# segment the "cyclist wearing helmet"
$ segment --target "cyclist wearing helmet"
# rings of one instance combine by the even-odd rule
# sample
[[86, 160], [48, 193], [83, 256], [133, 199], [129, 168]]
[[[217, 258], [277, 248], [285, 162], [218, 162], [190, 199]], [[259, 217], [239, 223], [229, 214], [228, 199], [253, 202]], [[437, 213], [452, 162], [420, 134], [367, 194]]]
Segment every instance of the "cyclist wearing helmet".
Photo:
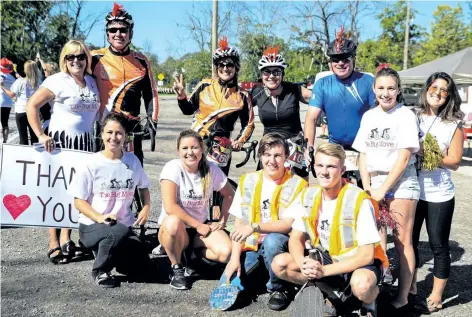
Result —
[[[131, 15], [119, 5], [115, 3], [112, 11], [107, 14], [105, 22], [107, 37], [110, 46], [92, 52], [92, 71], [97, 83], [100, 95], [100, 114], [102, 118], [110, 111], [122, 113], [128, 118], [129, 131], [138, 132], [140, 128], [139, 121], [141, 98], [143, 98], [145, 107], [150, 120], [151, 128], [155, 129], [157, 122], [159, 108], [157, 91], [149, 62], [144, 55], [130, 49], [134, 23]], [[133, 143], [135, 155], [143, 162], [142, 141], [141, 136], [135, 136]]]
[[[263, 136], [271, 132], [278, 132], [286, 139], [296, 140], [302, 130], [300, 118], [300, 102], [308, 103], [312, 95], [311, 91], [300, 85], [283, 81], [284, 71], [288, 66], [283, 56], [279, 51], [279, 46], [276, 47], [270, 47], [265, 50], [262, 57], [259, 61], [258, 67], [261, 72], [263, 87], [259, 86], [253, 89], [251, 93], [251, 97], [254, 107], [258, 107], [259, 118], [264, 126]], [[299, 168], [293, 165], [293, 171], [299, 176], [304, 177], [308, 177], [308, 171], [304, 168]], [[259, 162], [258, 169], [263, 168]], [[304, 156], [300, 154], [300, 160]], [[298, 141], [303, 142], [300, 137]]]
[[[355, 59], [357, 47], [356, 43], [349, 39], [349, 36], [344, 37], [344, 26], [341, 30], [337, 35], [335, 40], [329, 45], [327, 53], [332, 74], [325, 76], [317, 81], [314, 86], [305, 121], [304, 130], [309, 145], [313, 145], [315, 134], [315, 124], [322, 111], [325, 111], [328, 123], [329, 137], [329, 142], [342, 145], [346, 149], [350, 149], [353, 142], [359, 129], [362, 115], [374, 105], [375, 97], [373, 90], [373, 74], [355, 71]], [[310, 162], [307, 150], [304, 157]]]
[[[225, 139], [230, 137], [238, 117], [241, 123], [241, 129], [237, 137], [232, 139], [231, 148], [238, 150], [248, 141], [254, 129], [254, 115], [251, 101], [247, 93], [239, 90], [237, 79], [238, 72], [240, 68], [240, 60], [238, 52], [228, 44], [227, 38], [225, 37], [219, 41], [219, 47], [213, 55], [213, 63], [217, 68], [217, 78], [203, 80], [198, 84], [188, 99], [186, 94], [182, 74], [178, 77], [174, 75], [175, 82], [173, 88], [178, 97], [178, 104], [183, 114], [188, 115], [194, 115], [192, 129], [211, 142], [208, 147], [211, 157], [214, 149], [220, 148]], [[231, 157], [224, 160], [215, 159], [217, 163], [227, 176], [230, 167]]]

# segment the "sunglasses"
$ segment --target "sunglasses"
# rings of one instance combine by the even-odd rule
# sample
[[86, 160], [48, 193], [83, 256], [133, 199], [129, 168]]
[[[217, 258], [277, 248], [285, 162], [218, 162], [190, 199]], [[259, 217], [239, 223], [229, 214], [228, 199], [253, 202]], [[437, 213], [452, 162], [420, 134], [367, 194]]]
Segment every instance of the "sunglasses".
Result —
[[282, 72], [283, 71], [277, 70], [263, 70], [262, 73], [264, 76], [268, 76], [272, 75], [276, 77], [281, 76]]
[[66, 55], [65, 58], [66, 60], [71, 62], [75, 60], [76, 58], [79, 61], [83, 61], [87, 58], [86, 54], [82, 53], [83, 54], [74, 55], [70, 54], [72, 55]]
[[235, 64], [231, 62], [223, 63], [225, 62], [219, 62], [217, 65], [218, 68], [224, 69], [224, 67], [230, 68], [234, 68], [235, 66]]
[[347, 63], [353, 59], [353, 58], [351, 55], [350, 57], [344, 58], [343, 59], [334, 57], [330, 58], [330, 61], [334, 63], [338, 63], [342, 61], [342, 62]]
[[430, 94], [434, 94], [439, 96], [439, 94], [442, 98], [446, 98], [447, 97], [449, 93], [448, 93], [447, 89], [436, 87], [438, 86], [430, 86], [428, 90], [429, 95]]
[[121, 33], [127, 33], [129, 32], [129, 28], [125, 27], [112, 27], [107, 29], [107, 32], [114, 34], [118, 32], [119, 30], [120, 32]]

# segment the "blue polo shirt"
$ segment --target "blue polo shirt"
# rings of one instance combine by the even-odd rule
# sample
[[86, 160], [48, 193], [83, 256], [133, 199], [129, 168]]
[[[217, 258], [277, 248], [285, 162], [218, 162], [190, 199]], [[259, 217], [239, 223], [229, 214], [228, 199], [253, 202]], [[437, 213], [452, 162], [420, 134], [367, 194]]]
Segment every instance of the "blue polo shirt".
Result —
[[339, 79], [332, 73], [319, 79], [314, 85], [312, 97], [308, 105], [319, 108], [326, 113], [328, 123], [329, 137], [329, 142], [351, 147], [359, 129], [361, 120], [364, 113], [374, 106], [375, 96], [373, 89], [374, 78], [372, 74], [354, 71], [350, 77], [346, 79]]

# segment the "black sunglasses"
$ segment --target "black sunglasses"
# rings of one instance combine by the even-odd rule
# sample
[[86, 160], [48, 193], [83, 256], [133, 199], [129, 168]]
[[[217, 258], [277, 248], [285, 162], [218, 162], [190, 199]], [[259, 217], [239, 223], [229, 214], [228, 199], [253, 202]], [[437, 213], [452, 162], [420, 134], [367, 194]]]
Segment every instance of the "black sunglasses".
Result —
[[282, 73], [282, 71], [280, 70], [263, 70], [262, 73], [263, 75], [268, 76], [272, 75], [276, 77], [280, 76]]
[[121, 33], [127, 33], [129, 32], [129, 28], [125, 27], [112, 27], [107, 29], [108, 32], [114, 34], [118, 32], [119, 30], [120, 32]]
[[331, 57], [330, 60], [331, 62], [338, 63], [342, 61], [345, 63], [347, 63], [353, 59], [353, 57], [351, 56], [346, 58], [341, 58]]
[[87, 58], [86, 54], [82, 53], [83, 54], [73, 55], [74, 54], [66, 55], [65, 58], [66, 60], [72, 62], [70, 61], [74, 61], [77, 58], [78, 61], [83, 61]]
[[217, 65], [218, 67], [224, 69], [222, 68], [227, 67], [228, 69], [230, 68], [234, 68], [235, 66], [235, 64], [231, 62], [223, 63], [225, 62], [219, 62]]

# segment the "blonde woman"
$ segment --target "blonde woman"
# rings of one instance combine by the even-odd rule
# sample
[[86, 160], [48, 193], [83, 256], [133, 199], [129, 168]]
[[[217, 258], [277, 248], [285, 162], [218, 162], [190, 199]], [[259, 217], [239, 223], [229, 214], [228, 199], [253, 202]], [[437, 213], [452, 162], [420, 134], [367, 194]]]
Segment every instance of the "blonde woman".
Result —
[[[161, 225], [158, 236], [159, 241], [166, 252], [172, 265], [172, 272], [170, 286], [176, 289], [184, 290], [189, 288], [187, 277], [192, 276], [195, 272], [191, 265], [189, 257], [192, 249], [202, 251], [195, 255], [199, 258], [205, 257], [210, 260], [226, 263], [231, 255], [231, 242], [224, 229], [228, 216], [228, 210], [231, 205], [234, 193], [232, 187], [228, 184], [227, 177], [215, 163], [207, 161], [204, 154], [203, 140], [198, 133], [192, 130], [185, 130], [180, 133], [177, 142], [178, 159], [171, 160], [163, 167], [160, 178], [162, 197], [162, 212], [158, 221]], [[223, 196], [222, 217], [219, 222], [210, 223], [206, 222], [210, 201], [213, 191], [218, 191]], [[182, 253], [186, 249], [186, 267], [181, 264]]]
[[[57, 143], [59, 147], [87, 151], [92, 151], [92, 131], [99, 107], [98, 89], [90, 70], [91, 58], [90, 52], [83, 42], [76, 40], [70, 40], [63, 48], [59, 59], [60, 72], [48, 77], [27, 103], [26, 108], [29, 123], [38, 137], [40, 142], [48, 152], [53, 151]], [[70, 240], [70, 229], [62, 228], [59, 240], [56, 229], [50, 229], [50, 238], [48, 256], [53, 264], [66, 263], [75, 255], [80, 254], [73, 241]], [[39, 111], [48, 102], [51, 106], [52, 112], [47, 135], [43, 129], [39, 117]]]
[[[12, 98], [16, 98], [15, 103], [15, 109], [16, 119], [19, 135], [19, 144], [25, 145], [29, 145], [29, 138], [32, 144], [38, 142], [38, 139], [29, 123], [28, 123], [26, 111], [26, 105], [29, 99], [38, 88], [41, 83], [41, 77], [39, 69], [34, 61], [27, 61], [24, 65], [24, 71], [26, 76], [24, 78], [20, 78], [15, 81], [11, 87], [10, 90], [2, 86], [2, 88], [8, 97]], [[27, 136], [29, 131], [29, 137]]]

